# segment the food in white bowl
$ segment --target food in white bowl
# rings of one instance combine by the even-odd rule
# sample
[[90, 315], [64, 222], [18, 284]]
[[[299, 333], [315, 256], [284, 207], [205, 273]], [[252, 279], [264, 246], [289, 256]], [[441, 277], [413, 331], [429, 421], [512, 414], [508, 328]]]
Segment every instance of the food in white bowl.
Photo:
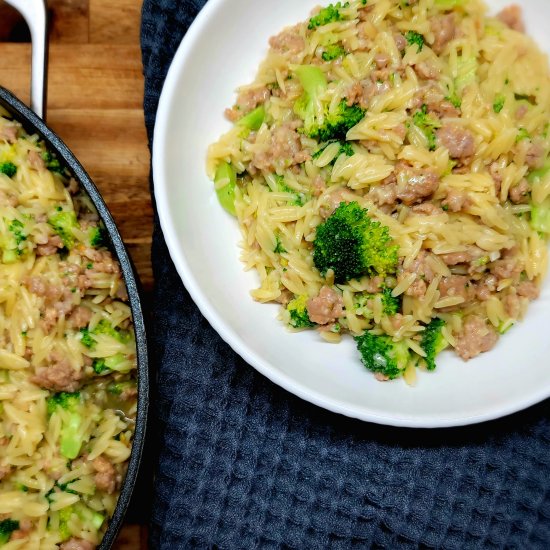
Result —
[[[414, 426], [443, 426], [475, 422], [506, 414], [543, 399], [550, 394], [550, 374], [544, 363], [550, 346], [534, 329], [544, 323], [548, 287], [543, 285], [542, 297], [531, 303], [525, 320], [514, 325], [491, 351], [464, 363], [446, 350], [439, 356], [433, 373], [399, 364], [398, 373], [421, 379], [414, 389], [399, 382], [380, 384], [363, 368], [352, 339], [346, 336], [338, 346], [324, 342], [316, 331], [289, 332], [281, 328], [280, 318], [293, 321], [288, 311], [280, 315], [280, 305], [255, 303], [248, 297], [251, 287], [259, 300], [305, 300], [315, 299], [321, 292], [338, 294], [323, 326], [336, 325], [359, 336], [374, 329], [400, 339], [400, 328], [413, 329], [406, 337], [416, 365], [425, 365], [420, 334], [434, 316], [446, 321], [442, 339], [456, 345], [472, 326], [487, 341], [462, 352], [465, 357], [490, 348], [530, 304], [521, 283], [529, 282], [535, 296], [545, 270], [546, 247], [542, 236], [528, 224], [528, 207], [518, 189], [516, 204], [503, 195], [485, 163], [492, 136], [507, 137], [511, 150], [545, 142], [544, 121], [537, 119], [532, 128], [517, 124], [538, 101], [548, 109], [547, 88], [536, 90], [541, 99], [506, 86], [528, 86], [547, 81], [547, 61], [527, 37], [492, 19], [492, 39], [468, 35], [468, 30], [484, 22], [479, 2], [418, 2], [409, 7], [397, 2], [354, 2], [340, 8], [341, 21], [309, 25], [315, 3], [273, 5], [269, 21], [261, 17], [266, 8], [249, 8], [239, 1], [209, 3], [185, 38], [170, 70], [160, 103], [154, 146], [155, 190], [161, 221], [172, 258], [193, 298], [220, 334], [252, 365], [291, 392], [334, 411], [377, 422]], [[395, 327], [374, 314], [380, 305], [367, 303], [362, 316], [355, 313], [354, 296], [384, 292], [382, 285], [370, 290], [378, 271], [332, 281], [333, 266], [315, 268], [312, 250], [318, 227], [324, 222], [321, 207], [326, 206], [328, 219], [341, 202], [367, 208], [372, 218], [388, 228], [390, 246], [399, 245], [397, 270], [382, 274], [382, 284], [398, 297], [417, 281], [418, 293], [440, 290], [421, 317], [416, 307], [422, 296], [406, 296]], [[322, 93], [334, 100], [333, 107], [357, 105], [367, 113], [339, 137], [338, 147], [304, 129], [308, 123], [307, 91], [294, 65], [313, 66], [323, 71]], [[443, 278], [479, 284], [506, 258], [518, 238], [516, 222], [540, 258], [536, 262], [523, 248], [519, 277], [488, 293], [500, 304], [489, 308], [478, 292], [464, 297], [456, 285], [445, 294], [440, 291]], [[233, 173], [215, 173], [225, 163], [244, 177], [236, 187], [235, 210], [246, 227], [244, 256], [253, 269], [241, 274], [235, 244], [243, 239], [232, 217], [222, 212], [199, 164], [200, 154], [229, 131], [210, 151], [209, 171], [222, 194]], [[386, 181], [400, 197], [384, 206], [368, 192], [394, 173], [398, 159], [406, 166], [408, 181], [421, 170], [435, 170], [436, 186], [424, 195], [408, 198], [398, 182]], [[238, 126], [221, 122], [220, 115], [243, 82], [253, 82], [270, 36], [277, 52], [262, 66], [254, 84], [239, 100], [253, 114], [239, 124], [239, 111], [232, 111]], [[271, 130], [274, 108], [290, 126], [287, 143], [296, 146], [292, 158], [278, 155]], [[456, 16], [454, 36], [433, 50], [432, 17]], [[352, 70], [379, 89], [361, 105], [367, 90], [351, 90], [355, 82], [344, 69], [359, 52], [367, 63]], [[352, 36], [361, 25], [381, 55], [378, 68], [373, 54], [338, 34], [340, 24], [348, 27]], [[221, 23], [246, 10], [256, 29], [253, 37], [239, 37]], [[545, 51], [548, 45], [535, 14], [548, 9], [542, 2], [530, 2], [525, 9], [527, 25]], [[438, 276], [418, 278], [412, 263], [422, 247], [438, 265]], [[509, 48], [511, 39], [518, 40], [505, 59], [527, 54], [532, 61], [521, 66], [484, 61], [501, 48]], [[419, 91], [439, 82], [440, 72], [448, 89], [434, 102], [449, 111], [444, 117]], [[450, 191], [476, 193], [477, 212], [462, 212]], [[403, 58], [391, 28], [383, 27], [389, 10], [406, 44]], [[288, 286], [282, 247], [301, 273]], [[486, 71], [506, 72], [499, 86], [487, 87]], [[370, 78], [371, 72], [392, 67], [393, 82]], [[233, 47], [214, 52], [207, 44], [208, 34]], [[289, 241], [299, 211], [307, 209], [309, 217]], [[276, 206], [247, 201], [252, 189]], [[481, 231], [474, 238], [469, 231], [446, 231], [455, 219], [459, 226]], [[323, 179], [318, 198], [306, 170]], [[279, 33], [297, 21], [306, 21], [291, 37]], [[405, 107], [394, 87], [411, 86]], [[210, 50], [214, 61], [205, 68], [196, 59]], [[333, 25], [331, 43], [321, 44], [325, 26]], [[289, 72], [280, 80], [269, 65], [273, 62]], [[463, 150], [448, 142], [459, 133], [464, 139]], [[479, 257], [454, 263], [463, 251]], [[490, 2], [493, 14], [506, 6], [505, 2]], [[337, 188], [342, 196], [321, 203]], [[482, 43], [487, 52], [482, 58], [474, 54]], [[469, 273], [470, 263], [477, 260], [479, 272]], [[419, 229], [431, 224], [430, 240]], [[326, 55], [328, 46], [335, 46], [336, 58]], [[363, 158], [362, 173], [352, 165]], [[279, 92], [286, 87], [292, 102]], [[415, 223], [405, 231], [407, 217]], [[525, 151], [519, 172], [526, 167]], [[311, 37], [310, 52], [303, 49]], [[326, 330], [329, 339], [339, 335]], [[472, 156], [477, 168], [465, 159]]]
[[465, 361], [494, 348], [500, 336], [525, 316], [530, 301], [537, 298], [547, 265], [546, 241], [550, 230], [549, 124], [550, 112], [550, 75], [546, 58], [524, 32], [520, 8], [508, 7], [491, 19], [486, 16], [484, 3], [476, 1], [389, 2], [357, 0], [316, 9], [310, 18], [275, 35], [254, 81], [240, 89], [235, 105], [225, 113], [235, 126], [209, 148], [208, 167], [222, 205], [237, 218], [242, 234], [242, 263], [258, 272], [261, 286], [251, 292], [256, 301], [282, 303], [281, 320], [294, 329], [316, 329], [325, 340], [337, 343], [346, 332], [354, 336], [363, 362], [382, 381], [403, 377], [412, 384], [418, 367], [434, 371], [436, 355], [449, 346]]
[[137, 409], [136, 346], [132, 316], [126, 288], [118, 262], [108, 247], [108, 237], [92, 201], [64, 165], [36, 134], [29, 135], [17, 120], [2, 110], [0, 118], [0, 397], [1, 403], [0, 444], [0, 543], [13, 548], [50, 548], [92, 550], [102, 540], [115, 509], [130, 457]]

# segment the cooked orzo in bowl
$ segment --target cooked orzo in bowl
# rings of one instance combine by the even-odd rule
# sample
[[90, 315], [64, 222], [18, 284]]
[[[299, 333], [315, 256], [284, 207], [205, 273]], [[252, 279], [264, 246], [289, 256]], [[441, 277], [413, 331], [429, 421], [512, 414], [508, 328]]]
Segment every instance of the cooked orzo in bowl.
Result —
[[235, 126], [208, 149], [208, 171], [222, 206], [237, 218], [242, 235], [242, 262], [259, 274], [260, 286], [251, 293], [256, 301], [281, 303], [280, 319], [292, 329], [315, 329], [328, 342], [339, 342], [345, 333], [354, 336], [362, 362], [380, 381], [402, 377], [412, 384], [418, 368], [434, 370], [436, 356], [447, 347], [466, 360], [488, 351], [527, 314], [529, 303], [538, 297], [547, 266], [547, 242], [550, 231], [550, 171], [549, 154], [550, 76], [547, 58], [524, 32], [520, 7], [510, 6], [491, 18], [481, 0], [354, 0], [316, 8], [309, 18], [271, 37], [269, 51], [252, 83], [240, 88], [235, 104], [225, 113]]

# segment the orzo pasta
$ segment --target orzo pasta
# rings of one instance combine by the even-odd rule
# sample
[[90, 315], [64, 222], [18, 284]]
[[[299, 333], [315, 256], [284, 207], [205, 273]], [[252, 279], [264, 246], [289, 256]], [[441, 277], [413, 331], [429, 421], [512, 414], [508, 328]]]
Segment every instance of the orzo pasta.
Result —
[[308, 20], [288, 28], [270, 39], [270, 48], [253, 83], [240, 88], [235, 105], [225, 113], [235, 126], [209, 148], [207, 167], [222, 205], [237, 217], [242, 233], [242, 262], [259, 273], [260, 285], [250, 293], [256, 301], [281, 303], [281, 319], [294, 329], [316, 329], [325, 340], [338, 343], [345, 332], [354, 336], [364, 364], [382, 381], [401, 376], [412, 383], [417, 367], [434, 369], [436, 355], [448, 346], [466, 360], [491, 349], [501, 336], [525, 315], [529, 302], [538, 296], [547, 265], [547, 238], [550, 231], [550, 179], [549, 148], [550, 81], [547, 58], [524, 32], [520, 9], [513, 5], [491, 18], [481, 0], [355, 0], [315, 9]]
[[91, 201], [67, 170], [36, 135], [28, 135], [19, 123], [2, 111], [0, 119], [0, 543], [7, 549], [54, 549], [91, 550], [100, 542], [114, 510], [130, 453], [136, 413], [136, 349], [130, 308], [119, 265], [107, 247], [106, 235]]

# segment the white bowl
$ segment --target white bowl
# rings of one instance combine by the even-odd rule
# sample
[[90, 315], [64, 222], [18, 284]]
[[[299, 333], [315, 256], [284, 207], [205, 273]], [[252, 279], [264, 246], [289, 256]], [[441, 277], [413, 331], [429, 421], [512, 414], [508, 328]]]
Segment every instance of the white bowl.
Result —
[[[258, 284], [256, 273], [243, 271], [237, 244], [241, 237], [235, 220], [221, 209], [205, 170], [206, 148], [231, 126], [223, 117], [223, 110], [233, 103], [237, 86], [253, 81], [257, 67], [267, 52], [268, 39], [285, 26], [306, 19], [316, 0], [273, 0], [258, 2], [246, 0], [210, 0], [187, 33], [175, 56], [164, 86], [157, 115], [153, 152], [153, 169], [156, 200], [163, 232], [174, 263], [186, 287], [203, 314], [226, 342], [251, 365], [275, 383], [302, 398], [334, 412], [377, 423], [413, 427], [438, 427], [463, 425], [497, 418], [525, 408], [550, 396], [550, 338], [547, 333], [550, 299], [550, 284], [545, 285], [541, 298], [531, 305], [526, 320], [507, 333], [492, 351], [465, 363], [449, 352], [441, 354], [436, 372], [419, 372], [417, 386], [409, 387], [402, 380], [380, 383], [362, 366], [352, 338], [347, 338], [339, 345], [324, 343], [314, 330], [291, 334], [276, 318], [278, 306], [255, 303], [248, 292]], [[529, 32], [546, 51], [550, 51], [550, 38], [544, 29], [550, 17], [550, 4], [545, 0], [527, 0], [522, 2]], [[503, 0], [492, 0], [489, 5], [495, 10], [511, 3]]]

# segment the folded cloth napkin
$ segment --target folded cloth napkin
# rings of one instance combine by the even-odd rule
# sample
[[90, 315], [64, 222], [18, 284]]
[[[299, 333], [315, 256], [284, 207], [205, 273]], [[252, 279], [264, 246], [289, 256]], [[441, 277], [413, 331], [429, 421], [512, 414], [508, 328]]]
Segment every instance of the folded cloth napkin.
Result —
[[[278, 388], [241, 360], [219, 337], [200, 314], [182, 284], [171, 261], [156, 218], [153, 247], [153, 265], [157, 283], [153, 303], [153, 355], [158, 371], [158, 392], [155, 400], [157, 434], [158, 456], [150, 535], [152, 548], [295, 548], [299, 549], [364, 547], [381, 548], [496, 548], [545, 549], [550, 547], [550, 410], [548, 401], [523, 413], [478, 426], [447, 430], [411, 430], [382, 427], [349, 419], [315, 407]], [[150, 140], [163, 81], [178, 44], [204, 2], [200, 0], [145, 0], [143, 8], [142, 43], [145, 78], [145, 115]]]

